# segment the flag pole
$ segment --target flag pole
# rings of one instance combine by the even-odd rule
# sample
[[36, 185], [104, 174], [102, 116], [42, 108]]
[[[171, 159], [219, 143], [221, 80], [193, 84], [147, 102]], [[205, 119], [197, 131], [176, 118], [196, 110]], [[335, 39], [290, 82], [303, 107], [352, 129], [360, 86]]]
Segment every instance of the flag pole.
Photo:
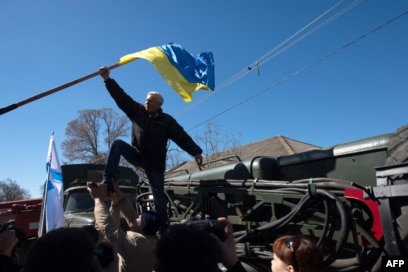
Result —
[[[6, 107], [0, 108], [0, 115], [4, 114], [17, 108], [34, 101], [54, 93], [62, 90], [69, 87], [96, 76], [99, 75], [99, 71], [97, 71], [74, 80], [61, 85], [33, 96], [19, 102], [10, 105]], [[110, 70], [118, 67], [124, 63], [117, 63], [106, 68]]]
[[38, 231], [38, 237], [39, 237], [43, 236], [46, 232], [46, 210], [47, 194], [48, 186], [49, 174], [49, 170], [48, 172], [48, 177], [44, 184], [43, 197], [41, 209], [39, 224]]

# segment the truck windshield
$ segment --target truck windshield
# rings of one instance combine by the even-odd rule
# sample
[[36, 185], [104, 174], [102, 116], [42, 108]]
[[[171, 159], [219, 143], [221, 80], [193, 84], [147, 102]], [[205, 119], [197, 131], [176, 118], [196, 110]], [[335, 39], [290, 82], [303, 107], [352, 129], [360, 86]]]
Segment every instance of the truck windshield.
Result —
[[75, 192], [69, 195], [67, 199], [66, 205], [65, 212], [72, 212], [89, 211], [93, 211], [94, 207], [94, 201], [91, 197], [87, 191], [85, 192]]
[[[94, 201], [91, 197], [87, 191], [86, 192], [82, 191], [77, 191], [79, 192], [72, 192], [72, 193], [68, 195], [66, 202], [65, 213], [80, 212], [93, 211], [94, 209]], [[131, 192], [123, 192], [124, 196], [131, 200], [132, 204], [135, 205], [135, 202], [132, 200], [135, 199], [135, 194]]]

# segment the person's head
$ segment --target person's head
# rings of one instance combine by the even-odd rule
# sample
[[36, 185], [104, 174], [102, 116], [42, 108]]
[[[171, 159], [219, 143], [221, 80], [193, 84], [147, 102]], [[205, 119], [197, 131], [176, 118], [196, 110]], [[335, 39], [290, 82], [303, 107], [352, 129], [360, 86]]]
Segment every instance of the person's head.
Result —
[[160, 109], [164, 102], [164, 100], [161, 94], [157, 92], [152, 91], [148, 93], [146, 98], [145, 101], [145, 108], [148, 113], [154, 113], [158, 111]]
[[25, 260], [23, 272], [35, 272], [39, 271], [46, 272], [56, 271], [63, 272], [70, 272], [74, 271], [79, 272], [91, 272], [94, 253], [94, 242], [85, 230], [78, 228], [60, 228], [49, 232], [39, 238], [28, 251]]
[[207, 230], [198, 229], [191, 225], [181, 224], [176, 224], [170, 226], [163, 234], [157, 243], [156, 250], [156, 259], [157, 261], [156, 272], [170, 272], [174, 271], [183, 272], [188, 272], [192, 271], [199, 272], [215, 272], [219, 270], [217, 264], [219, 256], [218, 251], [218, 246], [214, 236], [212, 236]]
[[0, 224], [0, 254], [2, 255], [11, 256], [14, 248], [17, 244], [18, 243], [18, 239], [16, 235], [14, 228], [13, 230], [14, 222], [6, 222], [8, 223]]
[[82, 230], [86, 231], [91, 238], [94, 244], [95, 245], [102, 241], [103, 239], [103, 234], [101, 234], [100, 229], [99, 231], [95, 225], [86, 225], [79, 228], [83, 229]]
[[137, 219], [136, 217], [136, 223], [132, 226], [130, 230], [133, 231], [141, 233], [147, 235], [156, 235], [157, 231], [159, 230], [161, 226], [161, 222], [158, 216], [155, 212], [150, 211], [146, 211], [141, 213]]
[[271, 268], [273, 272], [281, 272], [285, 271], [296, 272], [324, 272], [324, 264], [322, 252], [313, 240], [308, 237], [300, 235], [286, 235], [278, 238], [274, 241], [272, 251], [273, 249], [274, 257], [271, 263]]

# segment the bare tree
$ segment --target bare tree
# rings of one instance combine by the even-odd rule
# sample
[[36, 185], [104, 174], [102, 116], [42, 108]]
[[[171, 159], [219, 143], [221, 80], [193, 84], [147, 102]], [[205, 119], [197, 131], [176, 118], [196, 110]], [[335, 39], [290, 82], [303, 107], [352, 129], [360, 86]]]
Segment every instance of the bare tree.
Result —
[[88, 109], [79, 111], [79, 117], [73, 121], [69, 122], [66, 128], [65, 134], [67, 138], [62, 144], [63, 155], [71, 162], [79, 161], [89, 163], [105, 163], [105, 158], [110, 146], [114, 139], [127, 135], [129, 128], [129, 122], [127, 116], [120, 116], [110, 108], [104, 108], [100, 109]]
[[31, 198], [31, 196], [28, 190], [22, 188], [18, 185], [16, 181], [12, 180], [8, 177], [7, 180], [0, 181], [0, 202], [10, 201], [27, 199]]
[[[205, 156], [205, 161], [215, 160], [218, 156], [239, 155], [234, 153], [237, 151], [242, 144], [241, 134], [234, 134], [232, 130], [225, 127], [221, 127], [217, 124], [212, 122], [207, 122], [205, 128], [204, 132], [196, 135], [194, 139], [197, 143], [203, 150], [203, 156]], [[167, 168], [169, 169], [176, 168], [180, 165], [186, 162], [191, 160], [191, 158], [188, 158], [186, 154], [181, 151], [177, 146], [173, 147], [174, 144], [170, 143], [167, 156]]]
[[[241, 134], [238, 135], [234, 134], [232, 130], [227, 127], [221, 128], [217, 123], [207, 122], [205, 129], [203, 133], [197, 136], [197, 140], [203, 149], [204, 153], [206, 156], [206, 161], [214, 161], [223, 157], [227, 157], [233, 155], [239, 156], [241, 154], [236, 154], [237, 151], [242, 144]], [[218, 162], [210, 166], [215, 166], [224, 162]]]
[[186, 156], [185, 152], [180, 149], [176, 147], [174, 148], [172, 148], [168, 149], [167, 154], [166, 167], [169, 169], [176, 168], [182, 164], [186, 163], [188, 159]]

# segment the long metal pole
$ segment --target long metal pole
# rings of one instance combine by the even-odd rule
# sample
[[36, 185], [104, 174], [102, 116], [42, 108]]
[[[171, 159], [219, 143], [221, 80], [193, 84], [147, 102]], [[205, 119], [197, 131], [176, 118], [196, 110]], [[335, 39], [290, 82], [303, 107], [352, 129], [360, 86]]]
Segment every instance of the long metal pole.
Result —
[[[99, 71], [92, 73], [74, 80], [61, 85], [33, 96], [21, 101], [0, 109], [0, 115], [4, 114], [17, 108], [34, 101], [54, 93], [62, 90], [69, 87], [96, 76], [99, 75]], [[110, 70], [118, 67], [122, 64], [117, 63], [108, 67], [106, 67]]]

